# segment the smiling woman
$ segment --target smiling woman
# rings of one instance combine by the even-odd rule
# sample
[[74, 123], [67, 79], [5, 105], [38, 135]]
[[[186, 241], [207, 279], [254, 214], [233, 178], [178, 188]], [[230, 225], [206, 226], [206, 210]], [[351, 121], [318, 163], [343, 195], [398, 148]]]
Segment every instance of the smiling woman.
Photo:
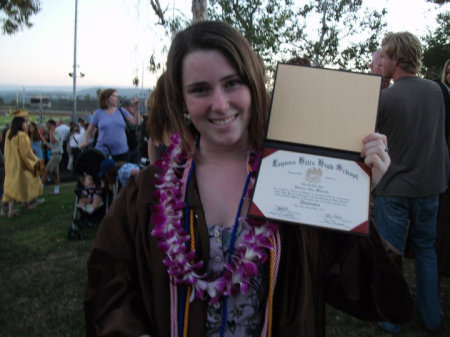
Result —
[[[251, 218], [246, 215], [259, 164], [269, 105], [264, 66], [245, 38], [228, 24], [203, 20], [176, 34], [169, 51], [165, 83], [167, 92], [165, 106], [175, 130], [181, 130], [182, 139], [174, 133], [168, 152], [156, 164], [141, 171], [136, 179], [130, 180], [115, 201], [99, 229], [88, 264], [88, 287], [85, 304], [87, 336], [125, 335], [144, 336], [286, 336], [325, 337], [325, 301], [362, 319], [375, 320], [388, 317], [395, 322], [403, 322], [411, 317], [413, 305], [406, 283], [387, 251], [375, 228], [371, 228], [370, 237], [362, 237]], [[384, 173], [389, 159], [385, 151], [385, 136], [374, 133], [365, 138], [362, 153], [373, 172]], [[184, 113], [190, 113], [191, 126], [185, 124]]]
[[248, 146], [248, 136], [247, 131], [250, 119], [251, 98], [248, 85], [242, 82], [240, 76], [231, 64], [220, 52], [213, 50], [207, 51], [195, 51], [186, 56], [183, 63], [183, 94], [185, 98], [186, 109], [195, 128], [202, 136], [200, 140], [202, 148], [206, 151], [223, 153], [241, 147], [247, 150]]

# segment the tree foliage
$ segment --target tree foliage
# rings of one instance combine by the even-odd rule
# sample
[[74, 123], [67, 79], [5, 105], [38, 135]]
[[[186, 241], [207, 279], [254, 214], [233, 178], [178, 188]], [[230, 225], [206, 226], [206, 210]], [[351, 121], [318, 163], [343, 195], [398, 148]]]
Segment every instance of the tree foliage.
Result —
[[424, 43], [423, 64], [422, 72], [427, 78], [434, 79], [439, 79], [441, 76], [443, 66], [447, 59], [450, 58], [450, 12], [444, 12], [437, 15], [437, 27], [434, 32], [429, 32], [423, 39]]
[[450, 0], [427, 0], [427, 2], [436, 3], [434, 4], [442, 5], [446, 3], [449, 3], [450, 1]]
[[208, 9], [208, 15], [211, 19], [223, 21], [229, 23], [241, 32], [252, 45], [256, 52], [260, 55], [267, 65], [273, 65], [274, 61], [289, 52], [289, 46], [287, 42], [293, 38], [294, 22], [291, 21], [294, 17], [293, 4], [293, 0], [267, 1], [253, 0], [247, 1], [231, 0], [209, 0], [210, 6]]
[[12, 35], [25, 26], [29, 28], [33, 25], [30, 21], [30, 17], [40, 11], [40, 0], [0, 0], [0, 10], [6, 17], [1, 17], [2, 28], [3, 34]]
[[[162, 27], [164, 31], [165, 36], [169, 42], [170, 41], [172, 34], [189, 25], [192, 21], [185, 14], [178, 10], [176, 11], [168, 6], [162, 7], [159, 0], [150, 0], [150, 4], [157, 19], [156, 25]], [[161, 62], [154, 53], [153, 55], [150, 55], [148, 62], [148, 71], [155, 73], [162, 68]], [[162, 50], [167, 50], [167, 46], [163, 46]]]
[[135, 86], [137, 88], [139, 84], [139, 77], [136, 75], [135, 75], [132, 80], [133, 86]]
[[244, 34], [269, 67], [273, 67], [276, 61], [296, 56], [308, 57], [313, 65], [321, 67], [335, 67], [354, 70], [362, 70], [367, 69], [370, 55], [378, 47], [380, 33], [386, 25], [382, 20], [386, 10], [378, 11], [364, 7], [361, 0], [308, 0], [301, 6], [295, 5], [296, 1], [288, 0], [281, 1], [259, 0], [210, 0], [209, 17], [229, 22]]
[[[307, 57], [315, 66], [340, 68], [351, 70], [367, 70], [371, 54], [379, 46], [380, 34], [386, 25], [383, 21], [385, 9], [380, 12], [363, 6], [363, 0], [305, 0], [300, 7], [295, 0], [209, 0], [208, 9], [208, 17], [213, 20], [220, 20], [230, 23], [244, 35], [263, 59], [269, 70], [274, 70], [277, 62], [284, 61], [297, 56]], [[150, 0], [152, 6], [160, 24], [164, 26], [170, 34], [192, 22], [188, 19], [174, 16], [168, 18], [166, 9], [161, 8], [158, 0]], [[150, 64], [156, 69], [155, 65], [161, 65], [152, 58]]]
[[304, 18], [314, 12], [320, 17], [318, 25], [318, 33], [316, 38], [307, 35], [305, 28], [301, 29], [298, 33], [300, 43], [299, 47], [305, 49], [306, 55], [311, 58], [315, 66], [338, 66], [339, 68], [353, 70], [366, 70], [372, 53], [376, 50], [379, 45], [380, 34], [386, 25], [382, 20], [383, 16], [387, 13], [385, 9], [380, 12], [362, 6], [362, 0], [343, 0], [339, 1], [325, 0], [320, 1], [311, 1], [309, 5], [304, 5], [302, 12]]

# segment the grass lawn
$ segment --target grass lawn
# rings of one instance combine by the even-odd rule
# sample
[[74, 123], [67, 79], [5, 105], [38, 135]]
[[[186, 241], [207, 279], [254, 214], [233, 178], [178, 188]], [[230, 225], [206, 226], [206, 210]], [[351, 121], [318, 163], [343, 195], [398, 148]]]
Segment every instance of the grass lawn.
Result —
[[[83, 300], [86, 283], [86, 262], [97, 227], [87, 228], [87, 240], [68, 240], [67, 234], [72, 222], [75, 196], [73, 190], [76, 183], [63, 183], [60, 196], [51, 196], [52, 187], [46, 187], [44, 194], [45, 202], [32, 211], [21, 210], [20, 215], [11, 219], [4, 216], [0, 218], [0, 337], [49, 336], [56, 337], [84, 336], [84, 323]], [[363, 322], [328, 307], [327, 318], [327, 337], [374, 336], [386, 337], [391, 336], [385, 333], [373, 322]], [[404, 326], [401, 336], [414, 337], [431, 336], [422, 329], [416, 319]], [[447, 295], [442, 307], [445, 317], [450, 316], [450, 279], [445, 279], [442, 285]], [[413, 282], [412, 260], [406, 260], [405, 272], [409, 281]], [[450, 325], [446, 321], [441, 336], [450, 336]]]
[[84, 336], [83, 296], [87, 278], [85, 265], [95, 232], [93, 227], [87, 233], [88, 239], [71, 241], [66, 237], [72, 221], [75, 196], [74, 191], [75, 183], [63, 183], [60, 196], [51, 196], [52, 187], [46, 187], [44, 191], [45, 202], [32, 211], [21, 210], [19, 216], [10, 219], [6, 216], [0, 217], [0, 282], [1, 286], [0, 297], [0, 336], [59, 336], [63, 337], [76, 336]]

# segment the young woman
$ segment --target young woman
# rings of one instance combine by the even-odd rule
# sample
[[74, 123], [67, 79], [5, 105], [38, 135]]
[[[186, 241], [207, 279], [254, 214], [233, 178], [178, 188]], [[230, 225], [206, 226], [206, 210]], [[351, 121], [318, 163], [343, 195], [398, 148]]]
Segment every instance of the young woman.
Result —
[[42, 185], [39, 175], [36, 175], [37, 165], [40, 165], [40, 161], [33, 152], [27, 132], [27, 124], [24, 117], [14, 117], [11, 123], [11, 128], [6, 132], [4, 153], [5, 161], [5, 179], [4, 184], [3, 203], [8, 202], [8, 217], [16, 216], [15, 203], [19, 202], [30, 209], [34, 207], [30, 202], [42, 194]]
[[[207, 21], [195, 24], [176, 35], [169, 51], [165, 84], [167, 91], [166, 102], [173, 129], [182, 139], [175, 135], [166, 155], [157, 164], [141, 171], [137, 178], [131, 180], [115, 201], [98, 232], [88, 263], [88, 287], [85, 303], [88, 336], [297, 336], [310, 337], [325, 336], [325, 302], [329, 303], [362, 319], [406, 321], [411, 317], [413, 305], [406, 282], [386, 251], [383, 243], [373, 227], [369, 238], [295, 225], [269, 223], [247, 217], [248, 197], [253, 185], [268, 115], [269, 102], [265, 84], [265, 71], [262, 62], [242, 35], [227, 24]], [[361, 154], [372, 171], [373, 183], [377, 183], [389, 165], [385, 136], [374, 133], [363, 139]], [[190, 125], [186, 124], [184, 114], [190, 114]], [[194, 147], [190, 138], [196, 139]]]
[[40, 160], [44, 160], [43, 148], [43, 144], [47, 145], [48, 147], [48, 143], [44, 137], [40, 134], [38, 129], [36, 123], [32, 122], [31, 121], [28, 127], [28, 133], [33, 151], [38, 158]]

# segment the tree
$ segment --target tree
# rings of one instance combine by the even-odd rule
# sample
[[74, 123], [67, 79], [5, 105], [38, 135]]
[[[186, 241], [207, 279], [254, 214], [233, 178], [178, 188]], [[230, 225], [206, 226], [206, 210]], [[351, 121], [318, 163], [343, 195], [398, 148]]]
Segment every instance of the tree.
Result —
[[24, 26], [30, 28], [33, 24], [29, 21], [31, 16], [38, 13], [41, 9], [39, 0], [0, 0], [0, 12], [3, 12], [6, 16], [6, 18], [1, 18], [3, 34], [12, 35]]
[[442, 5], [446, 3], [450, 2], [450, 0], [427, 0], [427, 2], [436, 3], [434, 4]]
[[429, 79], [440, 79], [444, 64], [450, 56], [450, 12], [445, 12], [438, 14], [437, 19], [438, 26], [434, 32], [430, 32], [423, 38], [424, 42], [423, 65], [421, 72]]
[[[156, 25], [162, 27], [164, 31], [164, 34], [168, 44], [171, 39], [172, 34], [181, 29], [189, 25], [193, 21], [187, 18], [185, 14], [178, 10], [173, 9], [168, 6], [162, 7], [159, 0], [150, 0], [150, 4], [157, 19]], [[161, 62], [155, 54], [151, 54], [149, 59], [148, 68], [149, 71], [155, 73], [161, 69]], [[163, 51], [167, 51], [167, 45], [162, 48]], [[193, 4], [195, 2], [201, 0], [193, 0]]]
[[379, 46], [379, 36], [382, 30], [387, 25], [381, 21], [387, 10], [379, 12], [362, 6], [362, 0], [310, 0], [300, 7], [296, 6], [294, 0], [274, 1], [248, 0], [244, 1], [212, 0], [209, 14], [211, 18], [223, 20], [233, 24], [237, 29], [241, 31], [263, 58], [268, 66], [274, 66], [274, 61], [280, 61], [283, 57], [303, 56], [309, 58], [315, 66], [324, 67], [337, 67], [345, 69], [360, 70], [367, 69], [370, 55]]
[[207, 9], [208, 5], [208, 1], [206, 0], [193, 0], [192, 2], [193, 22], [201, 21], [202, 20], [206, 20], [208, 17]]
[[137, 75], [135, 75], [132, 80], [133, 86], [135, 86], [137, 88], [139, 84], [139, 79]]
[[[162, 8], [160, 4], [159, 0], [150, 0], [150, 3], [159, 21], [158, 23], [166, 27], [170, 27], [171, 33], [178, 28], [180, 28], [180, 22], [179, 18], [172, 17], [171, 19], [166, 19], [166, 14], [169, 8]], [[193, 22], [207, 19], [207, 6], [208, 8], [207, 0], [192, 0], [192, 6]]]
[[246, 1], [210, 0], [210, 6], [208, 9], [208, 15], [211, 19], [224, 21], [232, 25], [242, 33], [251, 44], [255, 50], [262, 58], [268, 67], [272, 70], [274, 69], [275, 61], [285, 55], [290, 53], [290, 41], [293, 41], [294, 37], [292, 33], [295, 29], [295, 14], [293, 10], [294, 0], [269, 1], [249, 0]]
[[[352, 70], [366, 70], [370, 61], [371, 53], [377, 49], [382, 31], [386, 25], [382, 20], [386, 10], [380, 12], [362, 6], [362, 0], [309, 0], [302, 6], [296, 5], [296, 0], [209, 0], [208, 17], [214, 20], [220, 20], [230, 23], [243, 34], [262, 58], [269, 70], [274, 70], [277, 62], [286, 60], [292, 57], [301, 56], [309, 58], [315, 66], [326, 67], [334, 67]], [[171, 34], [189, 22], [186, 18], [174, 17], [169, 19], [164, 15], [167, 11], [159, 7], [159, 0], [150, 0], [155, 13], [159, 19], [159, 24], [164, 25]], [[150, 63], [157, 64], [153, 57]], [[199, 0], [194, 0], [193, 4]]]

